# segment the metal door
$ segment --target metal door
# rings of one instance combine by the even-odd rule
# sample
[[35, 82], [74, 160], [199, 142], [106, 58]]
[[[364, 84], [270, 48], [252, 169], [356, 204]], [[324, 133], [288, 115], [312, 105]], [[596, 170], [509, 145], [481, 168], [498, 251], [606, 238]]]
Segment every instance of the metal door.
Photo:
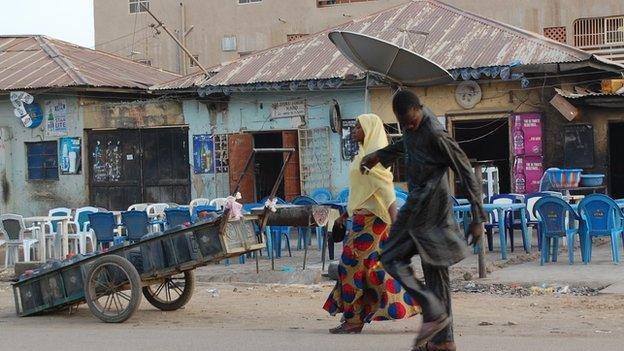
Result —
[[146, 129], [141, 131], [142, 145], [142, 166], [143, 196], [144, 202], [159, 202], [185, 204], [190, 203], [190, 172], [188, 142], [188, 128], [164, 128], [162, 129]]
[[113, 210], [119, 210], [127, 208], [130, 204], [142, 202], [141, 175], [141, 136], [139, 130], [116, 130], [114, 131], [89, 131], [88, 136], [90, 205], [92, 205]]
[[[230, 165], [229, 166], [230, 188], [231, 193], [235, 190], [237, 181], [244, 170], [248, 157], [251, 155], [253, 147], [253, 134], [231, 134], [228, 139], [228, 145]], [[255, 197], [254, 180], [253, 167], [250, 168], [245, 176], [244, 176], [239, 190], [242, 196], [241, 202], [248, 203], [256, 201]]]
[[[291, 157], [288, 163], [287, 163], [284, 175], [284, 193], [286, 201], [290, 201], [301, 194], [300, 179], [300, 170], [298, 146], [298, 131], [282, 131], [282, 142], [284, 148], [294, 148], [296, 151]], [[284, 159], [287, 157], [284, 154]]]

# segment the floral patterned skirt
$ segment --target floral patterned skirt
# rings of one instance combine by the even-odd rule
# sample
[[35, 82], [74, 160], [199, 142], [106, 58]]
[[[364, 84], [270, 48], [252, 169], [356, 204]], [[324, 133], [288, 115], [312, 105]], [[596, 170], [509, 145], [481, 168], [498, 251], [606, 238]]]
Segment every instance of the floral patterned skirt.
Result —
[[399, 282], [394, 279], [384, 270], [380, 261], [380, 252], [389, 235], [389, 225], [373, 214], [357, 214], [353, 215], [353, 227], [344, 246], [338, 270], [339, 274], [338, 282], [328, 298], [323, 308], [332, 315], [342, 313], [345, 320], [352, 324], [370, 323], [372, 321], [378, 321], [408, 318], [421, 312], [418, 302], [403, 289]]

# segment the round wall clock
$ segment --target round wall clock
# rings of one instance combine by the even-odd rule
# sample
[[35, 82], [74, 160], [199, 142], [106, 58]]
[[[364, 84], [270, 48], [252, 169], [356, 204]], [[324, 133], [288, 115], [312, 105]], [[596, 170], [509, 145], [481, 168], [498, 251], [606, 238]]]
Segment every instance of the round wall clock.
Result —
[[331, 129], [334, 133], [338, 133], [339, 132], [341, 127], [340, 125], [341, 117], [340, 108], [338, 102], [335, 100], [333, 100], [329, 110], [330, 127]]
[[455, 98], [458, 104], [465, 109], [470, 109], [480, 102], [482, 98], [482, 92], [480, 87], [477, 82], [471, 81], [464, 81], [459, 84], [456, 89], [455, 94]]

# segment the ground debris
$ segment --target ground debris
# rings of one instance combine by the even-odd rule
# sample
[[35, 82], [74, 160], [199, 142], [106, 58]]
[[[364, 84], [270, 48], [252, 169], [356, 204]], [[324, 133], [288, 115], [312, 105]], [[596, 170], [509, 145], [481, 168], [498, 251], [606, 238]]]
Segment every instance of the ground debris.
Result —
[[452, 282], [452, 292], [472, 293], [487, 294], [502, 296], [525, 297], [536, 295], [553, 295], [557, 297], [565, 295], [576, 296], [595, 296], [605, 287], [572, 287], [553, 284], [553, 285], [542, 284], [541, 286], [523, 286], [518, 284], [482, 283], [473, 281], [467, 282], [460, 280], [456, 280]]

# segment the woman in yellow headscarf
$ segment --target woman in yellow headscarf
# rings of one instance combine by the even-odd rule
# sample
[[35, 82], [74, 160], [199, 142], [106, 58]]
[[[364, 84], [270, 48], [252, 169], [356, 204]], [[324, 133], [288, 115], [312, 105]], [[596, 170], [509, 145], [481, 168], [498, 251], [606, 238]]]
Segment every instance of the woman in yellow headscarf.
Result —
[[374, 321], [408, 318], [420, 312], [420, 308], [417, 303], [401, 286], [398, 282], [385, 272], [380, 262], [381, 248], [388, 239], [390, 225], [396, 214], [396, 205], [392, 171], [379, 164], [363, 175], [359, 169], [362, 157], [388, 145], [387, 136], [381, 119], [375, 114], [359, 115], [352, 137], [359, 143], [359, 151], [352, 162], [349, 171], [349, 187], [348, 214], [344, 214], [339, 220], [344, 224], [348, 215], [352, 216], [352, 229], [346, 240], [338, 269], [339, 279], [323, 308], [333, 315], [343, 312], [343, 323], [336, 328], [330, 329], [330, 333], [337, 334], [360, 333], [364, 324]]

